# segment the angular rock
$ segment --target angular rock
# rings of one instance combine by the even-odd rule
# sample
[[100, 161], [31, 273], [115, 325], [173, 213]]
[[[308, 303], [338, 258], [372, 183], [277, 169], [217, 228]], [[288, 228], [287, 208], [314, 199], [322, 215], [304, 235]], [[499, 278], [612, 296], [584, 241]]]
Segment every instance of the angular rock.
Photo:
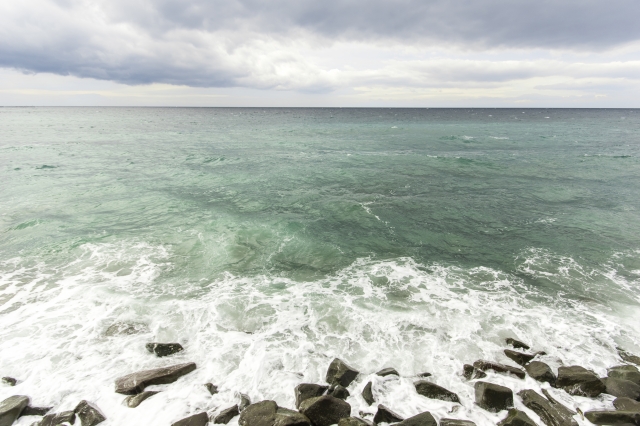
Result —
[[628, 380], [637, 384], [640, 385], [640, 372], [635, 366], [629, 365], [624, 365], [620, 366], [616, 366], [608, 369], [608, 377], [616, 378], [621, 379]]
[[404, 420], [397, 424], [403, 426], [438, 426], [437, 422], [430, 412], [427, 411], [411, 417]]
[[534, 359], [535, 355], [528, 354], [507, 349], [505, 349], [504, 354], [509, 358], [518, 364], [522, 366], [524, 366], [532, 360]]
[[295, 400], [296, 408], [299, 408], [300, 405], [304, 400], [321, 396], [328, 390], [328, 386], [306, 383], [302, 383], [297, 386], [294, 390], [295, 394]]
[[211, 383], [206, 383], [205, 386], [211, 395], [214, 395], [218, 393], [218, 386], [214, 385]]
[[618, 397], [625, 397], [630, 398], [636, 400], [640, 399], [640, 386], [628, 380], [621, 379], [609, 377], [601, 379], [605, 386], [604, 393]]
[[460, 401], [458, 395], [440, 386], [435, 384], [428, 381], [419, 381], [414, 383], [417, 393], [428, 398], [441, 400], [459, 403]]
[[240, 426], [273, 426], [278, 408], [276, 402], [270, 400], [266, 400], [250, 405], [241, 411], [239, 420], [238, 422]]
[[590, 422], [599, 425], [633, 425], [640, 426], [640, 413], [635, 411], [588, 411], [583, 414]]
[[361, 418], [357, 417], [346, 417], [348, 418], [344, 418], [339, 421], [338, 426], [371, 426], [371, 423]]
[[2, 382], [10, 386], [14, 386], [17, 384], [17, 380], [15, 378], [9, 377], [2, 377]]
[[188, 374], [196, 369], [196, 363], [185, 363], [171, 366], [142, 371], [130, 374], [116, 379], [115, 383], [116, 387], [115, 391], [120, 394], [133, 395], [144, 391], [145, 387], [150, 385], [167, 384], [174, 382], [184, 375]]
[[245, 394], [241, 393], [237, 395], [239, 399], [238, 408], [239, 411], [241, 412], [250, 405], [251, 405], [251, 401], [249, 396]]
[[473, 367], [483, 371], [492, 370], [499, 373], [503, 373], [512, 374], [519, 378], [524, 379], [526, 375], [524, 371], [518, 368], [509, 366], [502, 364], [483, 360], [479, 360], [473, 363]]
[[0, 402], [0, 426], [11, 426], [15, 420], [19, 417], [21, 413], [28, 405], [30, 401], [29, 397], [25, 396], [18, 395], [12, 396]]
[[368, 382], [366, 386], [364, 388], [362, 392], [362, 395], [364, 399], [367, 403], [368, 405], [372, 405], [375, 401], [372, 391], [372, 382]]
[[404, 420], [401, 416], [394, 412], [384, 405], [380, 404], [376, 413], [373, 420], [374, 424], [378, 424], [383, 422], [388, 423], [395, 423], [400, 422]]
[[182, 351], [185, 349], [178, 343], [147, 343], [146, 346], [147, 351], [154, 354], [159, 357], [162, 357], [174, 354]]
[[574, 413], [566, 407], [554, 400], [550, 401], [533, 390], [528, 389], [518, 393], [525, 406], [535, 412], [547, 426], [578, 426], [578, 424], [573, 417]]
[[274, 426], [311, 426], [310, 420], [304, 415], [296, 411], [287, 409], [280, 406], [277, 411]]
[[76, 419], [76, 415], [74, 411], [66, 411], [57, 414], [53, 413], [45, 416], [43, 418], [40, 422], [36, 423], [37, 426], [58, 426], [62, 425], [66, 423], [74, 425]]
[[625, 411], [635, 411], [640, 412], [640, 402], [624, 397], [621, 397], [614, 399], [613, 404], [616, 410]]
[[554, 386], [556, 382], [556, 377], [550, 367], [545, 363], [538, 361], [532, 361], [524, 367], [529, 376], [540, 382], [547, 382], [551, 385]]
[[145, 391], [138, 394], [129, 396], [125, 398], [124, 403], [130, 408], [134, 408], [140, 405], [143, 401], [156, 394], [160, 391]]
[[209, 422], [209, 418], [206, 412], [201, 412], [185, 418], [171, 424], [171, 426], [206, 426]]
[[499, 426], [537, 426], [537, 424], [525, 413], [519, 410], [515, 409], [510, 409], [506, 418], [496, 424]]
[[336, 385], [330, 393], [333, 396], [340, 399], [346, 400], [350, 395], [349, 391], [344, 387], [340, 385]]
[[595, 373], [580, 366], [569, 366], [567, 367], [559, 367], [558, 372], [558, 376], [556, 382], [556, 386], [563, 389], [568, 393], [572, 395], [593, 397], [597, 396], [605, 390], [605, 385]]
[[214, 424], [226, 424], [230, 421], [236, 416], [240, 414], [237, 405], [224, 409], [213, 419]]
[[106, 420], [106, 417], [102, 414], [98, 408], [86, 400], [82, 400], [76, 407], [74, 411], [81, 422], [81, 426], [94, 426]]
[[20, 415], [20, 417], [27, 416], [43, 416], [53, 409], [51, 408], [53, 407], [33, 407], [29, 405], [23, 409]]
[[502, 410], [508, 409], [513, 407], [513, 393], [510, 388], [487, 382], [477, 381], [474, 386], [475, 392], [475, 401], [477, 405], [486, 410], [492, 412], [498, 412]]
[[640, 357], [637, 356], [630, 353], [619, 348], [618, 349], [618, 353], [619, 355], [624, 361], [632, 363], [638, 365], [640, 365]]
[[105, 332], [106, 336], [126, 335], [130, 335], [149, 332], [149, 328], [146, 324], [140, 323], [134, 323], [116, 322], [107, 328]]
[[472, 421], [456, 419], [443, 418], [441, 419], [440, 420], [440, 426], [476, 426], [476, 424]]
[[383, 377], [390, 375], [393, 375], [400, 376], [398, 372], [393, 368], [388, 367], [390, 368], [385, 368], [377, 372], [376, 375]]
[[329, 395], [325, 395], [319, 397], [307, 399], [300, 406], [299, 411], [310, 419], [311, 423], [315, 426], [329, 426], [338, 423], [340, 419], [349, 417], [351, 412], [351, 406], [347, 402]]
[[328, 369], [326, 376], [326, 382], [332, 385], [335, 384], [339, 384], [347, 388], [351, 382], [356, 378], [359, 373], [358, 371], [349, 366], [343, 361], [337, 358], [335, 358], [331, 363]]
[[528, 345], [520, 341], [513, 338], [508, 338], [504, 340], [507, 344], [512, 346], [517, 349], [522, 349], [529, 350], [530, 348]]
[[468, 380], [476, 379], [480, 379], [485, 377], [488, 375], [482, 371], [469, 364], [464, 364], [463, 367], [463, 377], [464, 377]]

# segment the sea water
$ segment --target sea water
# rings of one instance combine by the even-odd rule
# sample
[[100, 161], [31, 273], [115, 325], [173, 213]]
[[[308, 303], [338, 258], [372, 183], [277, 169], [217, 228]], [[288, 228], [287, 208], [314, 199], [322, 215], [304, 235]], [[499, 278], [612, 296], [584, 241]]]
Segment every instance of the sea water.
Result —
[[[0, 375], [18, 378], [17, 386], [0, 385], [0, 400], [15, 394], [30, 395], [33, 405], [68, 411], [84, 398], [98, 406], [107, 418], [105, 425], [165, 425], [200, 410], [214, 414], [236, 403], [238, 393], [294, 409], [294, 387], [300, 383], [324, 383], [325, 370], [335, 356], [362, 372], [349, 387], [352, 414], [370, 419], [380, 402], [405, 417], [429, 410], [437, 418], [473, 419], [479, 426], [496, 424], [506, 413], [491, 414], [474, 405], [473, 383], [461, 377], [462, 364], [485, 359], [514, 365], [503, 353], [505, 337], [515, 337], [548, 354], [540, 358], [555, 370], [562, 365], [582, 365], [604, 377], [607, 368], [622, 363], [617, 348], [640, 354], [640, 110], [528, 109], [0, 108]], [[124, 396], [114, 393], [114, 379], [134, 371], [193, 361], [199, 368], [172, 384], [148, 387], [161, 392], [134, 409], [122, 405]], [[460, 395], [461, 405], [417, 395], [412, 384], [422, 372], [433, 373], [428, 379]], [[572, 409], [612, 408], [612, 395], [584, 399], [550, 388], [551, 393]], [[549, 384], [489, 372], [486, 380], [518, 390], [549, 388]], [[146, 342], [179, 342], [186, 350], [164, 359], [146, 352]], [[360, 392], [372, 380], [376, 404], [367, 405]], [[375, 371], [394, 366], [402, 376], [377, 377]], [[220, 392], [211, 397], [203, 383], [218, 384]], [[23, 417], [15, 424], [28, 426], [39, 418]], [[516, 397], [516, 406], [538, 420]]]

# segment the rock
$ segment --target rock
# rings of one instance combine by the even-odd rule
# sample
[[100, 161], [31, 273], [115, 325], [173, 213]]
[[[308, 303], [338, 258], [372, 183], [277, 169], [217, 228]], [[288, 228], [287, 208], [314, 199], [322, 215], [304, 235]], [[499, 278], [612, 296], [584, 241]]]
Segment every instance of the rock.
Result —
[[609, 377], [601, 379], [605, 386], [604, 393], [618, 397], [625, 397], [630, 398], [636, 400], [640, 399], [640, 386], [628, 380], [621, 379]]
[[329, 393], [333, 396], [340, 399], [346, 400], [350, 395], [349, 391], [344, 387], [340, 385], [336, 385], [332, 391]]
[[525, 413], [519, 410], [515, 409], [510, 409], [506, 418], [496, 424], [499, 426], [537, 426], [537, 424]]
[[632, 363], [638, 365], [640, 365], [640, 357], [637, 356], [630, 353], [619, 348], [618, 349], [618, 353], [619, 355], [624, 361]]
[[550, 401], [533, 390], [528, 389], [518, 393], [518, 395], [522, 400], [524, 405], [536, 413], [547, 426], [579, 426], [575, 419], [573, 419], [574, 412], [573, 412], [563, 405], [554, 400]]
[[616, 366], [608, 369], [608, 377], [616, 378], [621, 379], [628, 380], [637, 384], [640, 385], [640, 372], [635, 366], [629, 365], [624, 365], [620, 366]]
[[393, 375], [400, 376], [398, 372], [393, 368], [384, 368], [376, 373], [376, 375], [383, 377], [390, 375]]
[[30, 401], [29, 397], [25, 396], [18, 395], [12, 396], [0, 402], [0, 426], [11, 426], [15, 420], [19, 417], [21, 413], [28, 405]]
[[303, 383], [296, 386], [295, 391], [296, 408], [299, 408], [300, 404], [305, 400], [311, 398], [322, 396], [327, 390], [328, 386], [321, 385], [315, 384]]
[[432, 374], [428, 372], [425, 372], [417, 374], [417, 377], [424, 378], [432, 376]]
[[476, 424], [472, 421], [456, 419], [443, 418], [441, 419], [440, 420], [440, 426], [476, 426]]
[[518, 368], [505, 365], [498, 363], [483, 360], [479, 360], [473, 363], [473, 367], [483, 371], [492, 370], [499, 373], [505, 373], [512, 374], [521, 379], [524, 379], [526, 375], [524, 371]]
[[614, 399], [613, 404], [616, 410], [625, 411], [635, 411], [640, 412], [640, 402], [624, 397], [621, 397]]
[[508, 338], [504, 340], [507, 344], [512, 346], [517, 349], [522, 349], [529, 350], [530, 348], [528, 345], [518, 340], [512, 338]]
[[147, 343], [146, 346], [147, 351], [154, 354], [159, 357], [162, 357], [174, 354], [182, 351], [185, 349], [178, 343]]
[[556, 386], [563, 389], [571, 395], [581, 396], [596, 397], [606, 389], [604, 384], [595, 373], [580, 366], [570, 366], [568, 367], [559, 367], [558, 372], [558, 376], [556, 382]]
[[176, 422], [172, 423], [172, 426], [206, 426], [209, 422], [209, 418], [206, 412], [201, 412], [182, 419]]
[[53, 407], [33, 407], [29, 405], [23, 409], [20, 415], [20, 417], [27, 416], [43, 416], [53, 409], [51, 408]]
[[75, 424], [76, 415], [75, 411], [70, 410], [68, 411], [64, 411], [56, 415], [56, 419], [59, 423], [63, 423], [66, 422], [71, 424]]
[[300, 406], [299, 411], [309, 418], [311, 422], [314, 426], [329, 426], [338, 423], [340, 419], [349, 417], [351, 412], [351, 406], [347, 402], [329, 395], [325, 395], [319, 397], [307, 399]]
[[211, 395], [214, 395], [218, 393], [218, 386], [214, 385], [211, 383], [206, 383], [205, 386]]
[[81, 422], [81, 426], [94, 426], [106, 420], [106, 417], [102, 414], [98, 408], [86, 400], [82, 400], [76, 407], [74, 411]]
[[188, 374], [196, 369], [196, 363], [188, 363], [137, 372], [118, 378], [115, 383], [116, 387], [115, 391], [122, 394], [129, 395], [137, 394], [142, 392], [146, 386], [172, 383], [184, 375]]
[[368, 405], [372, 405], [375, 401], [372, 391], [372, 382], [368, 382], [366, 386], [364, 388], [362, 392], [362, 395], [364, 399], [367, 403]]
[[269, 400], [264, 400], [250, 405], [241, 411], [238, 423], [241, 426], [273, 426], [278, 408], [276, 402]]
[[356, 378], [359, 372], [351, 367], [341, 360], [336, 357], [331, 363], [328, 369], [326, 376], [326, 382], [332, 385], [335, 384], [339, 384], [347, 388], [351, 382]]
[[482, 371], [469, 364], [464, 364], [463, 369], [463, 377], [464, 377], [468, 380], [476, 379], [480, 379], [485, 377], [488, 375]]
[[547, 382], [551, 385], [554, 386], [556, 382], [556, 377], [550, 367], [545, 363], [538, 361], [532, 361], [524, 367], [529, 376], [540, 382]]
[[528, 354], [507, 349], [505, 349], [504, 354], [509, 358], [518, 364], [522, 366], [524, 366], [532, 360], [535, 356], [535, 355]]
[[145, 333], [150, 331], [148, 325], [141, 323], [134, 323], [116, 322], [107, 328], [105, 332], [105, 336], [127, 335], [131, 335], [136, 334]]
[[396, 413], [391, 410], [387, 407], [381, 404], [380, 404], [376, 413], [373, 420], [374, 424], [378, 424], [382, 422], [389, 423], [395, 423], [403, 421], [403, 418]]
[[2, 377], [2, 382], [10, 386], [14, 386], [17, 384], [17, 380], [15, 378], [9, 377]]
[[365, 420], [361, 418], [357, 417], [346, 417], [348, 418], [344, 418], [339, 421], [338, 426], [371, 426], [371, 424]]
[[238, 399], [239, 397], [238, 410], [241, 412], [250, 405], [251, 405], [251, 401], [249, 396], [245, 394], [241, 393], [237, 394]]
[[434, 418], [431, 413], [427, 411], [416, 415], [402, 421], [397, 425], [406, 426], [438, 426], [437, 422]]
[[486, 410], [492, 412], [496, 412], [513, 407], [513, 392], [508, 388], [496, 384], [479, 381], [474, 384], [475, 394], [475, 401], [477, 405]]
[[304, 415], [296, 411], [287, 409], [282, 407], [279, 407], [276, 413], [276, 417], [275, 419], [274, 426], [311, 426], [310, 420]]
[[56, 414], [55, 413], [46, 415], [43, 418], [40, 422], [36, 423], [37, 426], [58, 426], [62, 425], [66, 423], [74, 425], [76, 419], [76, 415], [74, 411], [67, 411]]
[[599, 425], [640, 425], [640, 413], [635, 411], [588, 411], [583, 414], [590, 422]]
[[230, 421], [236, 416], [240, 414], [237, 404], [233, 406], [225, 409], [220, 412], [213, 420], [214, 424], [226, 424]]
[[139, 394], [135, 395], [131, 395], [127, 397], [124, 401], [126, 405], [130, 408], [134, 408], [140, 405], [143, 401], [156, 394], [160, 391], [144, 391]]
[[419, 381], [414, 384], [416, 390], [419, 394], [428, 398], [454, 402], [459, 403], [460, 401], [458, 395], [440, 386], [435, 384], [428, 381]]

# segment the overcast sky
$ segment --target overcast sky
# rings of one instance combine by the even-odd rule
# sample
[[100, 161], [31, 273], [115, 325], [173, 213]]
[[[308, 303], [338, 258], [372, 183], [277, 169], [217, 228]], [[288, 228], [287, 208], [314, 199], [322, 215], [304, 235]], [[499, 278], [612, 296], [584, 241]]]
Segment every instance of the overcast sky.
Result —
[[640, 107], [640, 0], [368, 0], [7, 0], [0, 2], [0, 105], [182, 105], [205, 106], [337, 106]]

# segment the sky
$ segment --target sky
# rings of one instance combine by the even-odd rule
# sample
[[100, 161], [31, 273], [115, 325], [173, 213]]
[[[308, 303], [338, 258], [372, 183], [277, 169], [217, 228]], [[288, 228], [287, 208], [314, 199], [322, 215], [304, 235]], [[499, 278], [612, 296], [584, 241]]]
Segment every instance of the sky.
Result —
[[250, 0], [7, 0], [0, 2], [0, 105], [197, 106], [425, 107], [640, 107], [640, 0]]

